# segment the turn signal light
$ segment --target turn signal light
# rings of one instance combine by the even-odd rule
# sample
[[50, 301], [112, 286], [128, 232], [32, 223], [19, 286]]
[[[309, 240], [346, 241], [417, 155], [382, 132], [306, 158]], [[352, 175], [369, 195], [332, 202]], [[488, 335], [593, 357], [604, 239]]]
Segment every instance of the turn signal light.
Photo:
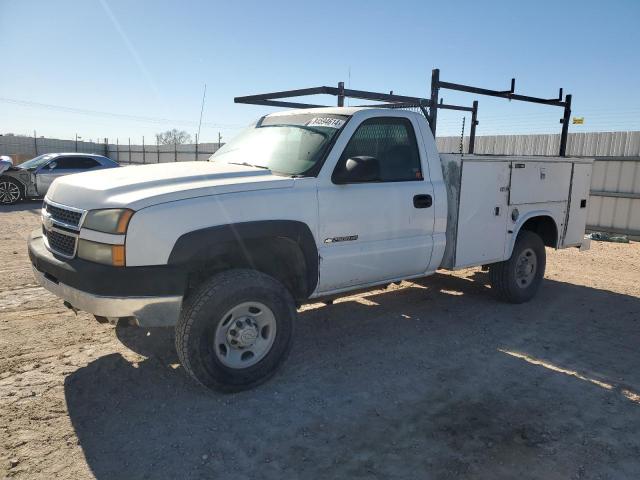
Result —
[[[125, 245], [113, 245], [112, 248], [112, 262], [113, 266], [117, 266], [121, 267], [125, 266]], [[126, 223], [125, 226], [126, 229]]]

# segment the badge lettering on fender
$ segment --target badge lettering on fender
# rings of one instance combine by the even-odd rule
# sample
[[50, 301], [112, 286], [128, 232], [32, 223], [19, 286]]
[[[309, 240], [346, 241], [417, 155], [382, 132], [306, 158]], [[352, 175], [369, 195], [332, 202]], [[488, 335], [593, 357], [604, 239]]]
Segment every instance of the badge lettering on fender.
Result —
[[328, 238], [324, 240], [324, 243], [333, 243], [349, 241], [354, 241], [358, 239], [358, 235], [352, 235], [350, 236], [344, 236], [338, 237]]

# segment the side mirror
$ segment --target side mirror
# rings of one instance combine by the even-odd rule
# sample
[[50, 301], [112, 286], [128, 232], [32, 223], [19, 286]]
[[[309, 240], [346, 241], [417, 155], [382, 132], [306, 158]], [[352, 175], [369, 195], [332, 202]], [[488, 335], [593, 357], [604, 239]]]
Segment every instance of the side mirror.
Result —
[[54, 161], [49, 164], [48, 165], [48, 169], [51, 170], [55, 169], [57, 166], [57, 162]]
[[368, 156], [358, 156], [348, 158], [341, 172], [337, 175], [334, 181], [341, 184], [348, 183], [354, 183], [375, 182], [380, 180], [380, 173], [379, 162], [376, 157]]

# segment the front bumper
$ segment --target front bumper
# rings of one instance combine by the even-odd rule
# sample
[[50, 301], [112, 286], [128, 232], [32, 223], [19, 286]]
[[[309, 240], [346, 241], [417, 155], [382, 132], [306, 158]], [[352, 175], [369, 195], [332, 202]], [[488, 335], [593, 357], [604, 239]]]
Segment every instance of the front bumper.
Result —
[[68, 260], [60, 259], [45, 248], [41, 232], [35, 230], [29, 238], [28, 247], [34, 275], [39, 284], [77, 309], [99, 316], [114, 318], [135, 317], [141, 327], [171, 326], [177, 323], [182, 303], [186, 274], [172, 267], [112, 267], [100, 265], [78, 259]]

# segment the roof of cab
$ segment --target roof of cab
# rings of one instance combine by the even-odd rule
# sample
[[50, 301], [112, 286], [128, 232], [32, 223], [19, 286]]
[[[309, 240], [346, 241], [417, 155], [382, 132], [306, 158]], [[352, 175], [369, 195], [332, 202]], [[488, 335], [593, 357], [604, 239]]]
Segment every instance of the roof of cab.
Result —
[[88, 157], [109, 158], [102, 155], [89, 153], [75, 152], [58, 152], [54, 153], [50, 153], [46, 155], [53, 157], [62, 156], [77, 156]]
[[373, 107], [318, 107], [320, 108], [297, 109], [286, 110], [277, 112], [267, 115], [268, 117], [302, 114], [333, 114], [350, 116], [361, 110], [371, 109]]

